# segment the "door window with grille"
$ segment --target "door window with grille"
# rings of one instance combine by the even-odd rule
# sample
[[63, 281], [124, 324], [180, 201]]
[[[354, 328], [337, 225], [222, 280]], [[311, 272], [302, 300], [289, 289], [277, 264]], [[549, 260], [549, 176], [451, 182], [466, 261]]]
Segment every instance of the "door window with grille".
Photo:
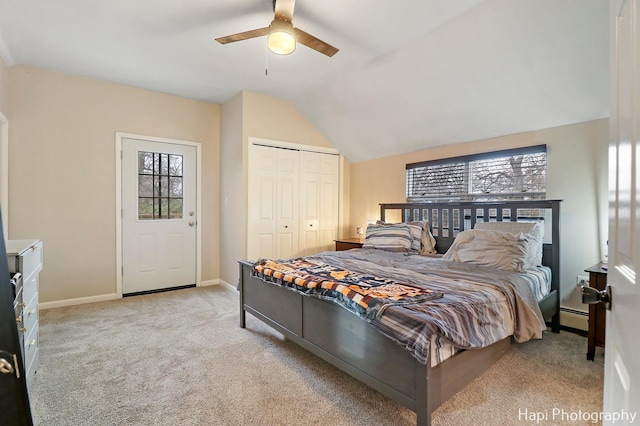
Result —
[[139, 151], [138, 156], [138, 220], [182, 219], [183, 215], [183, 155]]

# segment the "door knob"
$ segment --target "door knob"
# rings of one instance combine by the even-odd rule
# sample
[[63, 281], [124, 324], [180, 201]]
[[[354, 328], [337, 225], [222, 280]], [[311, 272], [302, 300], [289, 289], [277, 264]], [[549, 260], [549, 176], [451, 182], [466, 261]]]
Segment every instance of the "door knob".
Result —
[[[6, 351], [0, 349], [0, 373], [5, 374], [15, 374], [16, 378], [20, 378], [20, 372], [18, 364], [18, 360], [16, 355]], [[6, 359], [13, 359], [13, 363], [12, 363]]]
[[189, 226], [193, 227], [195, 224], [195, 222], [194, 221], [190, 221], [188, 222]]
[[7, 374], [13, 374], [14, 370], [13, 365], [8, 361], [4, 358], [0, 358], [0, 373]]
[[587, 285], [582, 284], [581, 286], [582, 304], [591, 304], [604, 303], [609, 311], [611, 309], [612, 295], [611, 286], [607, 286], [606, 289], [601, 291]]

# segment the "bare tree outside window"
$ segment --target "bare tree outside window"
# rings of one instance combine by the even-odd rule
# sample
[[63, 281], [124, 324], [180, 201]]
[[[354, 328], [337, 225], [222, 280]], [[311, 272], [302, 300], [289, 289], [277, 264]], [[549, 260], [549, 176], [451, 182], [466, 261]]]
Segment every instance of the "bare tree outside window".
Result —
[[183, 215], [183, 159], [182, 155], [149, 152], [140, 151], [138, 155], [138, 220], [181, 219]]
[[496, 159], [470, 162], [471, 193], [478, 194], [505, 193], [512, 193], [545, 192], [546, 188], [546, 153], [504, 157]]
[[407, 201], [450, 201], [461, 200], [494, 201], [508, 199], [544, 199], [546, 191], [546, 146], [542, 145], [534, 147], [496, 152], [407, 165]]

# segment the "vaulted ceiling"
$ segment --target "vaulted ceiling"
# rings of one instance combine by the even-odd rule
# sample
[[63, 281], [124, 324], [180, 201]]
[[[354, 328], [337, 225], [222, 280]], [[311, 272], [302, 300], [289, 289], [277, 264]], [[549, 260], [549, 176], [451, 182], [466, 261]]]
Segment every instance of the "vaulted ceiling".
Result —
[[243, 89], [289, 100], [351, 161], [355, 162], [442, 145], [463, 142], [609, 117], [609, 50], [608, 1], [598, 0], [321, 0], [297, 0], [293, 24], [341, 50], [331, 58], [300, 45], [292, 55], [282, 56], [267, 53], [265, 36], [221, 46], [214, 38], [269, 25], [273, 17], [272, 0], [120, 0], [98, 1], [74, 0], [0, 0], [0, 54], [7, 65], [25, 64], [221, 104]]

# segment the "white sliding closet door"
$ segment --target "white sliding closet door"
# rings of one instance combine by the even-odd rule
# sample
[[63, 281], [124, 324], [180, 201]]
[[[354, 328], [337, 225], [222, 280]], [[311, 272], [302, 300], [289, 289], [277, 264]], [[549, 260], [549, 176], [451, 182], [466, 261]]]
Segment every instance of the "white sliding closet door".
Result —
[[334, 241], [337, 237], [339, 211], [338, 209], [339, 159], [338, 155], [275, 147], [254, 144], [249, 147], [249, 168], [247, 257], [251, 260], [262, 258], [282, 259], [314, 254], [334, 247]]
[[247, 259], [256, 260], [261, 257], [276, 259], [294, 257], [298, 251], [298, 233], [299, 151], [283, 149], [257, 145], [251, 147], [249, 159], [248, 243]]
[[296, 256], [298, 251], [298, 233], [299, 223], [298, 219], [299, 187], [299, 152], [293, 150], [283, 149], [277, 149], [277, 171], [276, 234], [277, 238], [276, 247], [276, 258], [280, 259], [289, 258]]
[[334, 241], [337, 237], [338, 215], [338, 155], [300, 151], [300, 254], [304, 256], [331, 249], [335, 245]]
[[313, 254], [319, 245], [319, 209], [320, 187], [320, 167], [319, 154], [311, 152], [300, 152], [300, 202], [299, 206], [300, 210], [300, 254], [304, 256]]

